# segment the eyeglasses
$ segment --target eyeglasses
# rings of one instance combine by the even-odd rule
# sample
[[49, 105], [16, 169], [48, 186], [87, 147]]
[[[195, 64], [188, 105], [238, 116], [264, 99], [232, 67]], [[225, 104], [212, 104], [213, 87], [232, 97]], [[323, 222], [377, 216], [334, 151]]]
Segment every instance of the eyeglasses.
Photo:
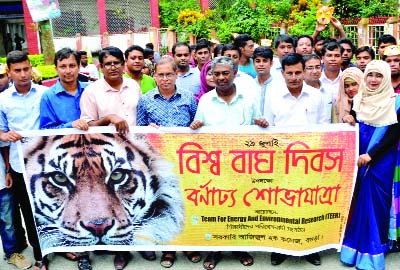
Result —
[[308, 66], [304, 68], [309, 71], [316, 70], [321, 70], [322, 67], [319, 65], [317, 66]]
[[120, 68], [122, 66], [122, 62], [106, 62], [108, 63], [104, 63], [103, 66], [107, 69], [111, 69], [112, 65], [113, 66], [116, 68]]
[[163, 78], [170, 79], [174, 78], [175, 74], [173, 73], [169, 73], [167, 74], [155, 74], [156, 77], [160, 79], [165, 79]]

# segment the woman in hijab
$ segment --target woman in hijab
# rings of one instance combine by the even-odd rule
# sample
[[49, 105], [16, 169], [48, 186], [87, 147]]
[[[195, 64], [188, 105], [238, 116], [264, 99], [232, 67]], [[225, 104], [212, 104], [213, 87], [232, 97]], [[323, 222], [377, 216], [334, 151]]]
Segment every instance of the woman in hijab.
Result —
[[198, 103], [201, 97], [201, 96], [215, 88], [215, 84], [213, 80], [213, 77], [211, 73], [211, 61], [209, 61], [201, 68], [200, 79], [201, 85], [200, 90], [195, 96], [197, 103]]
[[343, 71], [342, 75], [340, 79], [338, 96], [337, 97], [333, 108], [332, 123], [342, 123], [344, 116], [349, 114], [352, 108], [353, 102], [353, 98], [358, 92], [361, 82], [363, 76], [363, 72], [359, 69], [355, 67], [350, 67]]
[[384, 256], [389, 247], [389, 240], [388, 236], [394, 169], [396, 154], [396, 146], [394, 142], [399, 135], [399, 115], [400, 99], [395, 95], [391, 82], [391, 73], [389, 65], [385, 62], [380, 60], [373, 60], [366, 67], [359, 91], [353, 100], [353, 109], [356, 114], [356, 119], [359, 124], [359, 149], [360, 155], [357, 162], [359, 166], [355, 192], [352, 204], [353, 214], [344, 239], [340, 259], [346, 266], [356, 266], [356, 269], [373, 270], [385, 270]]

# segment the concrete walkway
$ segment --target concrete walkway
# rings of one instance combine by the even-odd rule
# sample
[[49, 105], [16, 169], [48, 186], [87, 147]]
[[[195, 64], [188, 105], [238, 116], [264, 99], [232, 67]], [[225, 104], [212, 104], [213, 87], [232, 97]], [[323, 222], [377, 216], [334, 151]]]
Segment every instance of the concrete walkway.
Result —
[[[322, 262], [322, 266], [313, 266], [301, 258], [295, 257], [290, 257], [279, 266], [272, 266], [270, 263], [270, 253], [252, 252], [255, 259], [253, 266], [247, 267], [242, 266], [238, 260], [233, 257], [229, 252], [224, 253], [224, 258], [216, 267], [217, 270], [235, 270], [239, 269], [258, 270], [270, 269], [277, 270], [303, 270], [307, 269], [324, 270], [349, 270], [354, 268], [350, 267], [346, 267], [341, 264], [338, 258], [339, 254], [334, 250], [330, 250], [320, 253]], [[159, 259], [161, 255], [157, 251], [157, 260], [152, 262], [145, 261], [138, 252], [132, 252], [134, 258], [125, 269], [128, 270], [159, 270], [166, 269], [159, 265]], [[113, 261], [114, 255], [97, 255], [91, 254], [93, 270], [114, 270]], [[49, 256], [50, 261], [49, 270], [78, 270], [77, 263], [69, 261], [60, 256], [54, 255]], [[194, 264], [188, 261], [181, 252], [178, 252], [174, 266], [169, 269], [174, 270], [203, 270], [202, 263]], [[400, 270], [400, 253], [394, 253], [386, 255], [386, 270]], [[12, 270], [16, 269], [2, 260], [0, 262], [0, 270]], [[32, 249], [28, 247], [24, 252], [25, 257], [33, 259]], [[2, 248], [0, 254], [3, 259]], [[205, 253], [202, 254], [204, 258]]]

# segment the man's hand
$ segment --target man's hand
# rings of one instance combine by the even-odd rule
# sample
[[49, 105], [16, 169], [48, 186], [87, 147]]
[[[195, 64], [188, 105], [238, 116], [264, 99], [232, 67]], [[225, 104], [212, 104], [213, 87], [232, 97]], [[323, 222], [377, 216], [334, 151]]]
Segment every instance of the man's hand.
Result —
[[319, 33], [320, 33], [326, 29], [327, 25], [326, 25], [322, 23], [320, 23], [317, 19], [315, 31]]
[[7, 131], [9, 132], [3, 133], [0, 136], [0, 140], [7, 142], [15, 142], [22, 139], [22, 136], [16, 132], [14, 131]]
[[263, 128], [265, 128], [269, 126], [269, 124], [267, 120], [263, 118], [253, 118], [255, 124]]
[[87, 131], [89, 128], [89, 126], [85, 120], [81, 119], [78, 119], [72, 122], [72, 127], [85, 131]]
[[109, 115], [108, 117], [109, 122], [114, 125], [117, 131], [120, 135], [126, 135], [129, 131], [129, 126], [126, 120], [125, 120], [117, 115]]
[[372, 159], [368, 153], [367, 154], [363, 154], [359, 156], [357, 163], [358, 167], [360, 167], [364, 166], [369, 162], [372, 160]]
[[6, 173], [5, 178], [5, 182], [6, 188], [11, 188], [13, 183], [13, 180], [10, 173]]
[[331, 17], [330, 21], [334, 28], [337, 29], [341, 38], [345, 38], [347, 36], [345, 31], [344, 30], [344, 29], [340, 21], [333, 17]]
[[195, 130], [203, 126], [204, 124], [203, 122], [198, 120], [194, 120], [190, 125], [190, 128], [194, 130]]
[[344, 123], [348, 123], [353, 126], [355, 125], [355, 120], [353, 116], [351, 115], [347, 115], [343, 116], [342, 120]]

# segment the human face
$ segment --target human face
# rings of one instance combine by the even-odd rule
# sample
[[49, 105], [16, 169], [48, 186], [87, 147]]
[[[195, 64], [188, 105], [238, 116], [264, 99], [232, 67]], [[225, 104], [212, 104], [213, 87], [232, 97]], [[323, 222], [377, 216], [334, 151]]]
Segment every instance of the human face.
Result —
[[344, 84], [344, 90], [346, 95], [350, 98], [352, 98], [358, 93], [359, 85], [358, 83], [354, 81], [348, 82], [345, 81]]
[[79, 65], [75, 57], [71, 54], [69, 57], [61, 60], [57, 60], [57, 63], [56, 70], [60, 79], [61, 83], [70, 84], [70, 83], [74, 83], [77, 81], [79, 73]]
[[302, 55], [311, 54], [313, 49], [311, 44], [311, 40], [309, 38], [303, 37], [299, 39], [297, 43], [296, 52]]
[[258, 56], [254, 58], [253, 63], [254, 67], [256, 71], [259, 76], [266, 76], [270, 75], [270, 70], [272, 65], [272, 61], [270, 59]]
[[230, 57], [233, 60], [235, 67], [238, 67], [240, 59], [239, 51], [235, 50], [228, 50], [224, 51], [224, 56]]
[[255, 49], [254, 46], [254, 42], [252, 40], [248, 40], [244, 46], [240, 48], [241, 50], [242, 55], [246, 57], [247, 58], [251, 58]]
[[142, 72], [142, 73], [150, 76], [150, 69], [147, 67], [143, 67]]
[[338, 72], [340, 70], [342, 61], [342, 58], [340, 50], [338, 48], [331, 51], [330, 50], [326, 50], [325, 54], [322, 59], [326, 70], [334, 72]]
[[197, 50], [195, 54], [196, 59], [199, 65], [203, 65], [209, 61], [211, 54], [210, 56], [210, 52], [208, 48], [203, 48], [198, 50]]
[[1, 74], [0, 77], [0, 92], [2, 92], [8, 88], [9, 86], [9, 82], [8, 75], [6, 74]]
[[314, 50], [316, 54], [320, 55], [321, 51], [323, 47], [324, 40], [319, 40], [321, 41], [316, 42], [314, 46]]
[[101, 66], [103, 75], [104, 75], [104, 79], [108, 82], [111, 81], [115, 81], [122, 80], [122, 76], [124, 67], [123, 64], [120, 59], [117, 58], [111, 55], [105, 55], [103, 59], [103, 62]]
[[368, 52], [364, 51], [360, 53], [356, 56], [356, 64], [358, 68], [364, 72], [365, 69], [367, 64], [371, 61], [372, 61], [371, 55]]
[[127, 59], [126, 60], [126, 66], [129, 71], [130, 72], [134, 74], [139, 74], [141, 73], [144, 66], [144, 56], [142, 52], [137, 50], [132, 50], [129, 54]]
[[288, 88], [290, 92], [302, 90], [302, 86], [304, 77], [304, 73], [302, 64], [298, 63], [294, 65], [285, 66], [285, 70], [281, 70], [284, 77], [287, 87]]
[[319, 81], [320, 78], [322, 73], [321, 61], [317, 59], [309, 59], [305, 64], [305, 68], [304, 77], [307, 83], [308, 82], [315, 82]]
[[80, 62], [82, 66], [86, 66], [88, 63], [87, 55], [81, 55], [80, 60]]
[[378, 54], [380, 57], [380, 59], [382, 59], [384, 55], [385, 48], [392, 45], [396, 45], [397, 44], [389, 43], [381, 43], [378, 48]]
[[365, 81], [368, 88], [372, 90], [375, 90], [379, 87], [383, 80], [383, 76], [381, 73], [375, 72], [369, 72], [366, 76]]
[[344, 50], [343, 49], [342, 58], [342, 62], [348, 63], [352, 60], [353, 54], [352, 49], [350, 45], [346, 43], [342, 43], [341, 45]]
[[32, 67], [29, 61], [27, 60], [22, 62], [10, 64], [9, 70], [8, 73], [9, 78], [14, 81], [13, 82], [14, 84], [17, 89], [19, 88], [30, 87], [31, 83], [32, 71]]
[[158, 87], [160, 91], [171, 91], [175, 90], [175, 83], [177, 78], [177, 74], [176, 73], [173, 69], [173, 67], [171, 63], [163, 63], [165, 64], [157, 65], [157, 68], [154, 77]]
[[217, 92], [227, 93], [228, 92], [232, 89], [234, 79], [236, 75], [236, 73], [233, 69], [231, 65], [227, 64], [220, 64], [215, 66], [212, 72], [214, 81], [216, 85], [216, 88]]
[[393, 56], [387, 56], [385, 60], [390, 66], [391, 72], [391, 76], [400, 74], [400, 55], [395, 55]]
[[211, 68], [206, 74], [206, 82], [209, 87], [213, 87], [213, 88], [215, 87], [215, 83], [212, 72], [211, 73]]
[[174, 60], [176, 64], [180, 70], [185, 70], [189, 68], [190, 59], [190, 55], [189, 48], [186, 46], [179, 46], [175, 48], [175, 53], [173, 56]]
[[149, 60], [154, 64], [155, 63], [154, 56], [153, 54], [149, 54], [147, 57], [148, 61]]
[[293, 53], [294, 51], [293, 45], [290, 43], [289, 43], [282, 41], [278, 46], [276, 49], [276, 52], [279, 59], [282, 60], [282, 58], [286, 55], [290, 53]]

